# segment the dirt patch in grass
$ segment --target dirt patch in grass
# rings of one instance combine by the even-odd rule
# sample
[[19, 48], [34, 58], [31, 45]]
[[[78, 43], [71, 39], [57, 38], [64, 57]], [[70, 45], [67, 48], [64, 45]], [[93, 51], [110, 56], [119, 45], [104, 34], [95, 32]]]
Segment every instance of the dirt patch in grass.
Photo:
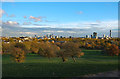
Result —
[[116, 70], [112, 71], [104, 72], [103, 73], [93, 74], [86, 75], [83, 77], [119, 77], [120, 75], [120, 71]]

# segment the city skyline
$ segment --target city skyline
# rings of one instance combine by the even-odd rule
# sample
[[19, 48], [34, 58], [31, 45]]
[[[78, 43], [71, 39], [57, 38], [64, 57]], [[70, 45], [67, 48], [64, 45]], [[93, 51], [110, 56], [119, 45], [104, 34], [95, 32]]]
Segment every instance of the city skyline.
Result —
[[118, 12], [118, 3], [116, 2], [90, 2], [92, 3], [87, 2], [81, 3], [82, 2], [76, 3], [69, 3], [71, 2], [61, 3], [63, 2], [57, 3], [53, 2], [49, 3], [31, 2], [23, 2], [15, 3], [17, 2], [11, 3], [6, 3], [6, 2], [2, 4], [2, 10], [1, 8], [2, 14], [2, 20], [3, 36], [20, 36], [21, 34], [25, 36], [32, 36], [37, 35], [42, 36], [47, 34], [51, 34], [65, 36], [73, 36], [78, 37], [87, 35], [91, 35], [94, 31], [98, 33], [98, 36], [103, 36], [103, 34], [108, 35], [109, 35], [109, 31], [111, 28], [112, 32], [112, 36], [117, 38], [118, 34], [118, 19], [117, 21], [118, 15], [116, 15]]

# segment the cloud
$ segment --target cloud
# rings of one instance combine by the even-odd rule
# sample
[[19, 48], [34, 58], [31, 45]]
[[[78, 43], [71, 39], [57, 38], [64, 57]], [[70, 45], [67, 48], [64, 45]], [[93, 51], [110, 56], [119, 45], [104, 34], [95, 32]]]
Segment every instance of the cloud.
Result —
[[0, 0], [2, 2], [14, 2], [14, 0]]
[[78, 14], [83, 14], [83, 11], [79, 11], [79, 12], [76, 13]]
[[74, 31], [67, 31], [67, 33], [77, 33]]
[[13, 14], [8, 17], [17, 17]]
[[22, 16], [26, 19], [28, 17], [26, 16]]
[[56, 22], [58, 21], [53, 21], [45, 20], [45, 22]]
[[34, 35], [38, 33], [33, 32], [18, 32], [21, 34], [25, 34], [32, 35], [30, 34]]
[[29, 25], [33, 23], [30, 22], [24, 22], [23, 25]]
[[43, 24], [34, 24], [32, 25], [39, 26], [47, 26], [49, 25]]
[[[60, 28], [69, 29], [70, 30], [74, 28], [75, 29], [88, 30], [96, 30], [94, 29], [99, 30], [97, 29], [101, 30], [112, 29], [118, 29], [118, 21], [116, 20], [112, 20], [114, 21], [103, 21], [99, 22], [99, 23], [95, 21], [91, 22], [90, 21], [80, 22], [68, 23], [60, 24], [62, 23], [58, 24], [33, 24], [29, 26], [26, 27], [29, 28], [29, 27], [32, 28], [37, 28], [35, 27], [40, 28]], [[25, 24], [27, 24], [26, 22]], [[23, 25], [22, 27], [24, 27]]]
[[21, 28], [19, 23], [15, 21], [5, 21], [7, 22], [2, 22], [2, 28], [8, 29], [12, 29], [13, 30]]
[[[103, 21], [99, 22], [99, 23], [95, 21], [91, 21], [90, 23], [90, 21], [78, 22], [69, 23], [57, 24], [38, 24], [40, 23], [36, 24], [30, 24], [29, 26], [29, 22], [27, 22], [23, 23], [27, 25], [20, 25], [18, 22], [14, 21], [9, 21], [5, 22], [2, 24], [4, 31], [3, 30], [4, 34], [7, 34], [12, 35], [14, 34], [10, 32], [15, 32], [19, 33], [20, 32], [24, 34], [25, 35], [32, 35], [36, 34], [39, 35], [43, 34], [44, 35], [48, 33], [52, 33], [58, 35], [69, 35], [67, 36], [71, 35], [80, 36], [90, 35], [95, 31], [97, 32], [99, 36], [103, 36], [103, 34], [108, 35], [109, 35], [109, 30], [111, 29], [113, 31], [112, 34], [113, 35], [115, 36], [113, 37], [117, 36], [118, 33], [116, 33], [118, 32], [113, 30], [114, 29], [118, 29], [118, 21], [117, 20], [113, 20], [109, 21]], [[18, 36], [21, 34], [17, 34]]]
[[4, 24], [11, 25], [19, 25], [19, 23], [15, 21], [6, 21], [8, 22], [4, 22]]
[[41, 32], [54, 32], [56, 31], [48, 30], [44, 30]]
[[32, 25], [32, 24], [28, 26], [24, 25], [23, 25], [20, 27], [27, 28], [49, 28], [51, 27], [47, 25], [43, 26], [45, 25], [34, 25], [36, 24]]
[[63, 31], [56, 31], [60, 33], [65, 32]]
[[[55, 30], [51, 29], [49, 30], [44, 30], [41, 32], [45, 32], [54, 33], [64, 33], [65, 31], [57, 29]], [[72, 31], [67, 31], [69, 34], [69, 32], [72, 33]], [[57, 30], [57, 31], [56, 32], [56, 30]]]
[[100, 20], [96, 20], [97, 23], [101, 23], [101, 21]]
[[43, 20], [41, 19], [43, 18], [39, 17], [30, 16], [29, 18], [34, 20], [36, 22], [40, 21], [41, 22]]
[[7, 17], [8, 15], [5, 11], [0, 8], [0, 18], [3, 17], [1, 16], [5, 14]]

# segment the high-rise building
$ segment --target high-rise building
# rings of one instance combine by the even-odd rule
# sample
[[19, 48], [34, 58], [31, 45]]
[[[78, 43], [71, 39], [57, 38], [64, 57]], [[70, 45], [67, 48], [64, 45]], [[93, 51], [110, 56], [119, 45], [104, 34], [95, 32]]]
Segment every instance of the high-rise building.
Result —
[[49, 37], [52, 38], [53, 38], [53, 34], [50, 34]]
[[105, 34], [103, 34], [103, 38], [105, 38]]
[[60, 38], [63, 38], [61, 35]]
[[97, 32], [93, 32], [93, 37], [97, 37]]
[[56, 36], [55, 35], [55, 39], [60, 37]]
[[93, 38], [93, 35], [91, 35], [91, 38]]
[[86, 35], [86, 38], [89, 38], [89, 35]]
[[93, 32], [93, 37], [91, 38], [97, 38], [95, 39], [99, 38], [97, 36], [97, 32]]
[[49, 35], [47, 33], [46, 37], [49, 38]]
[[110, 39], [112, 36], [112, 32], [111, 34], [112, 31], [110, 29]]
[[72, 38], [72, 36], [69, 36], [69, 38]]

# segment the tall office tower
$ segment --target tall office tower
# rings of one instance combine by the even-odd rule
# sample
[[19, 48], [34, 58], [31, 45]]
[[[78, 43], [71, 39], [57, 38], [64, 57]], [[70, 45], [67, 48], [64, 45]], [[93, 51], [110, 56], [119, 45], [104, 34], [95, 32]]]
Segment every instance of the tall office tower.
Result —
[[47, 33], [46, 37], [48, 38], [49, 36]]
[[91, 38], [93, 38], [93, 35], [91, 35]]
[[112, 35], [111, 33], [112, 31], [110, 29], [110, 39]]
[[93, 32], [93, 37], [96, 38], [97, 36], [97, 32]]
[[103, 34], [103, 38], [105, 38], [105, 34]]
[[89, 35], [86, 35], [86, 38], [89, 38]]

